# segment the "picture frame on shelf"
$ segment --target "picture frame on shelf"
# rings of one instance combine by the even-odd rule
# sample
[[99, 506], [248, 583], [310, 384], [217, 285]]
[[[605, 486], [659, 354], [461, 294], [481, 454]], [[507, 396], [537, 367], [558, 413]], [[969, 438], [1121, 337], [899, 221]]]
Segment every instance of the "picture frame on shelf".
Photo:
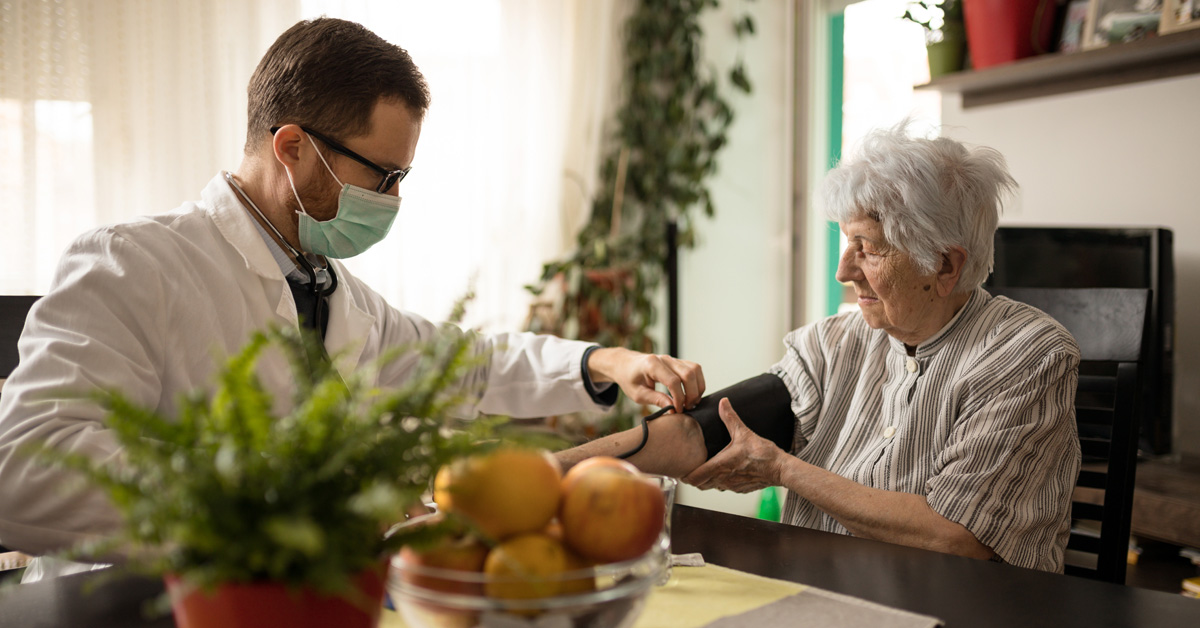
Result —
[[1164, 0], [1163, 7], [1162, 19], [1159, 31], [1162, 35], [1191, 29], [1200, 28], [1200, 0]]
[[1064, 12], [1062, 30], [1060, 35], [1058, 51], [1067, 54], [1082, 51], [1084, 32], [1088, 17], [1091, 0], [1070, 0]]
[[1157, 35], [1164, 11], [1163, 0], [1090, 0], [1082, 45], [1084, 50], [1103, 48], [1111, 44], [1136, 41]]

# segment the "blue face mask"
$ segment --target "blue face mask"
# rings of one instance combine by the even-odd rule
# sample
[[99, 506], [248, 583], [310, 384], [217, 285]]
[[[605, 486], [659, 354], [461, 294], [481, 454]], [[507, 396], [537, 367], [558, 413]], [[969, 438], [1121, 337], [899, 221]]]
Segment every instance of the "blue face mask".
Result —
[[401, 199], [397, 196], [393, 196], [342, 183], [333, 172], [310, 136], [309, 138], [323, 164], [342, 188], [338, 198], [338, 209], [335, 217], [326, 221], [318, 221], [306, 212], [296, 190], [290, 169], [285, 168], [292, 190], [300, 206], [298, 230], [299, 241], [305, 252], [321, 255], [331, 258], [342, 259], [356, 256], [382, 240], [387, 234], [398, 212]]

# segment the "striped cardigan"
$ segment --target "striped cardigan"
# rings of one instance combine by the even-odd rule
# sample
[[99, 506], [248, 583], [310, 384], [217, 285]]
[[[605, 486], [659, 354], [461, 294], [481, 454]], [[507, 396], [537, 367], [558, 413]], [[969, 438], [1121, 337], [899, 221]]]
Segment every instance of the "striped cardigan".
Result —
[[[1006, 563], [1061, 573], [1069, 526], [1070, 499], [1081, 461], [1073, 409], [1080, 353], [1072, 336], [1050, 317], [1035, 308], [1000, 297], [995, 299], [980, 287], [944, 328], [917, 348], [910, 358], [903, 343], [867, 326], [859, 312], [850, 312], [828, 318], [788, 334], [784, 358], [770, 370], [788, 386], [796, 419], [793, 455], [861, 484], [880, 489], [924, 495], [932, 509], [967, 528]], [[793, 524], [844, 534], [848, 531], [830, 516], [795, 494], [788, 494], [782, 520]]]

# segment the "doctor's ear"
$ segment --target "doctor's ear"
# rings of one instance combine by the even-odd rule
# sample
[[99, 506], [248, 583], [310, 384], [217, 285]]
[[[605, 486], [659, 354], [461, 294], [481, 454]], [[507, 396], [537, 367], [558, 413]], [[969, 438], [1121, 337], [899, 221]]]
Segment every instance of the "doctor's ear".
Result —
[[271, 138], [273, 154], [278, 161], [288, 167], [296, 167], [301, 162], [301, 154], [308, 141], [300, 126], [295, 124], [287, 124], [279, 127]]

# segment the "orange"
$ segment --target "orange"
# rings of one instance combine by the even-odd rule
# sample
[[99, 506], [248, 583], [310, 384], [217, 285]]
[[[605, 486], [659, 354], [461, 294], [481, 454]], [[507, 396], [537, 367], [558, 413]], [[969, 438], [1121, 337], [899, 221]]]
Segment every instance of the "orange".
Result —
[[556, 596], [562, 592], [561, 574], [569, 568], [569, 554], [560, 542], [542, 533], [529, 533], [512, 538], [498, 545], [489, 552], [484, 567], [484, 572], [489, 578], [485, 585], [487, 596], [506, 599], [533, 599]]
[[547, 452], [533, 449], [503, 448], [486, 454], [462, 459], [440, 469], [435, 479], [434, 499], [441, 510], [460, 514], [474, 523], [486, 535], [497, 542], [524, 533], [541, 531], [556, 514], [561, 498], [561, 472], [557, 461]]
[[543, 533], [561, 542], [563, 539], [563, 532], [561, 523], [556, 518], [551, 520], [543, 530]]
[[[589, 574], [581, 574], [581, 577], [565, 579], [563, 580], [561, 594], [566, 595], [574, 595], [591, 592], [596, 589], [595, 575]], [[567, 564], [566, 571], [571, 572], [589, 569], [593, 566], [593, 563], [575, 553], [568, 550], [567, 555]]]

